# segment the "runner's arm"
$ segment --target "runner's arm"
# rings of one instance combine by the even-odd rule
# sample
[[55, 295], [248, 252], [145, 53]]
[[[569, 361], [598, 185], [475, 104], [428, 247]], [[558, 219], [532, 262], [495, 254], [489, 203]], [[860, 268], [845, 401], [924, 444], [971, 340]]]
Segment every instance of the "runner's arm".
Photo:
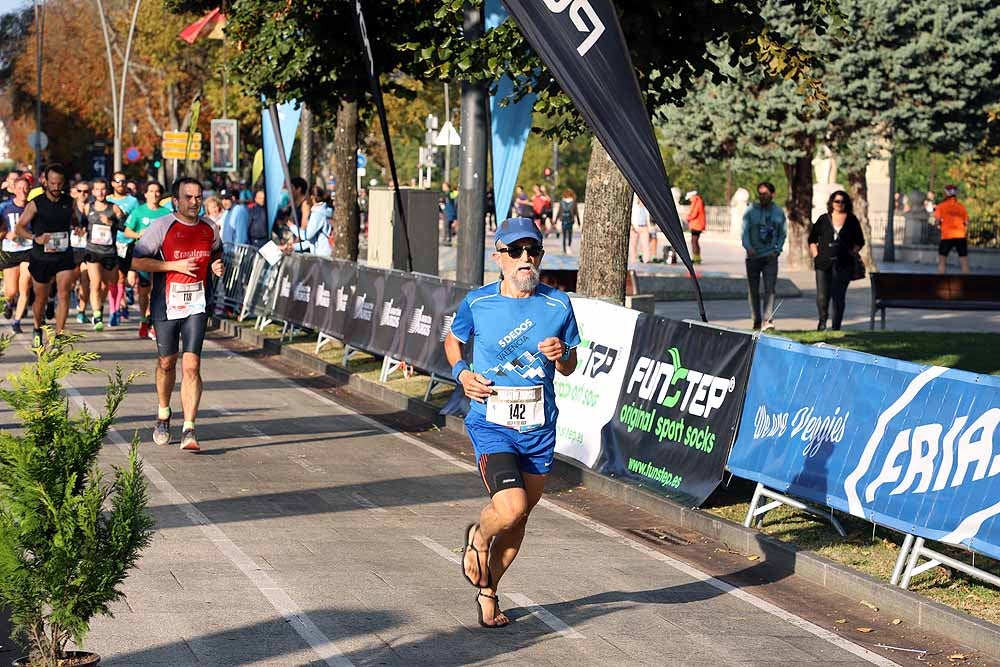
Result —
[[466, 395], [472, 400], [483, 402], [489, 396], [493, 394], [491, 387], [492, 381], [480, 374], [473, 372], [463, 358], [462, 343], [455, 335], [449, 332], [444, 344], [446, 354], [449, 364], [453, 369], [453, 377], [462, 387]]
[[33, 202], [28, 202], [24, 210], [20, 216], [15, 226], [14, 231], [17, 237], [24, 239], [33, 239], [33, 235], [28, 228], [36, 213], [37, 208]]

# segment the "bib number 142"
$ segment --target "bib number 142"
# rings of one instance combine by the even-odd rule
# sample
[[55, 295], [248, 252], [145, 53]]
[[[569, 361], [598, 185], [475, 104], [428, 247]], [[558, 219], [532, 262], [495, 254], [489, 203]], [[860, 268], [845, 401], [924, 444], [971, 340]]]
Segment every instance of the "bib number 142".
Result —
[[509, 406], [509, 416], [511, 420], [525, 420], [526, 410], [527, 407], [525, 403], [511, 403]]

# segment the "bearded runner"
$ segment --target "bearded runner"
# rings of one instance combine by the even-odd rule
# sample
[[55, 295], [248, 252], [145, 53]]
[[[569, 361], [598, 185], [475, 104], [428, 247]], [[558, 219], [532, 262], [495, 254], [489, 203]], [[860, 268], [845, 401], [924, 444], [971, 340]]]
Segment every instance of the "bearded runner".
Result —
[[[580, 336], [571, 303], [566, 294], [539, 283], [539, 268], [544, 252], [541, 233], [530, 218], [511, 218], [497, 228], [493, 257], [501, 272], [501, 280], [470, 292], [460, 306], [444, 345], [454, 376], [472, 402], [465, 426], [473, 444], [482, 480], [491, 499], [480, 514], [479, 522], [470, 524], [464, 531], [463, 575], [477, 589], [476, 606], [480, 625], [491, 629], [506, 626], [510, 619], [498, 608], [497, 586], [516, 557], [524, 536], [528, 515], [541, 498], [554, 456], [558, 411], [555, 400], [554, 382], [555, 372], [568, 376], [575, 370]], [[463, 358], [463, 347], [474, 338], [472, 369]]]
[[183, 372], [181, 395], [184, 418], [180, 448], [187, 451], [198, 451], [200, 447], [195, 434], [195, 422], [202, 391], [201, 355], [208, 319], [208, 304], [212, 303], [212, 282], [209, 273], [222, 277], [224, 270], [219, 230], [213, 222], [199, 215], [202, 205], [202, 186], [197, 179], [183, 178], [176, 181], [171, 192], [174, 212], [155, 219], [136, 242], [132, 264], [133, 270], [149, 272], [153, 276], [150, 303], [150, 317], [154, 324], [158, 356], [156, 382], [159, 405], [153, 436], [154, 443], [164, 445], [170, 444], [171, 395], [176, 381], [176, 367], [183, 340]]

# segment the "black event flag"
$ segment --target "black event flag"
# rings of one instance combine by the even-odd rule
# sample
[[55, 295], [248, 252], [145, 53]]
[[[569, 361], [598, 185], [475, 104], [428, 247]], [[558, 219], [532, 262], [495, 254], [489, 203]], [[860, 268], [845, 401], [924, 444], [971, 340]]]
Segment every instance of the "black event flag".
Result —
[[641, 199], [687, 268], [694, 282], [702, 320], [706, 320], [699, 283], [696, 278], [649, 115], [646, 110], [621, 28], [611, 0], [502, 0], [531, 46], [546, 64], [554, 77], [573, 102], [632, 187]]

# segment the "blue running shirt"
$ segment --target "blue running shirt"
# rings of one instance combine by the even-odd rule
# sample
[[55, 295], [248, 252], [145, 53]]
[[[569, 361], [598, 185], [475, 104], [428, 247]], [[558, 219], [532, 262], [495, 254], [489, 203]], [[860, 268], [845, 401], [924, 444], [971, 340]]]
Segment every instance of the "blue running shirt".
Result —
[[[555, 364], [538, 351], [538, 344], [547, 337], [557, 337], [573, 349], [580, 344], [578, 327], [569, 297], [563, 292], [542, 284], [537, 286], [532, 297], [514, 298], [501, 295], [499, 280], [470, 292], [460, 306], [451, 327], [451, 333], [465, 345], [474, 336], [472, 369], [494, 382], [494, 386], [505, 387], [542, 385], [545, 405], [545, 425], [539, 428], [554, 429], [558, 414], [554, 389]], [[471, 401], [471, 410], [485, 418], [487, 408], [483, 402]]]

